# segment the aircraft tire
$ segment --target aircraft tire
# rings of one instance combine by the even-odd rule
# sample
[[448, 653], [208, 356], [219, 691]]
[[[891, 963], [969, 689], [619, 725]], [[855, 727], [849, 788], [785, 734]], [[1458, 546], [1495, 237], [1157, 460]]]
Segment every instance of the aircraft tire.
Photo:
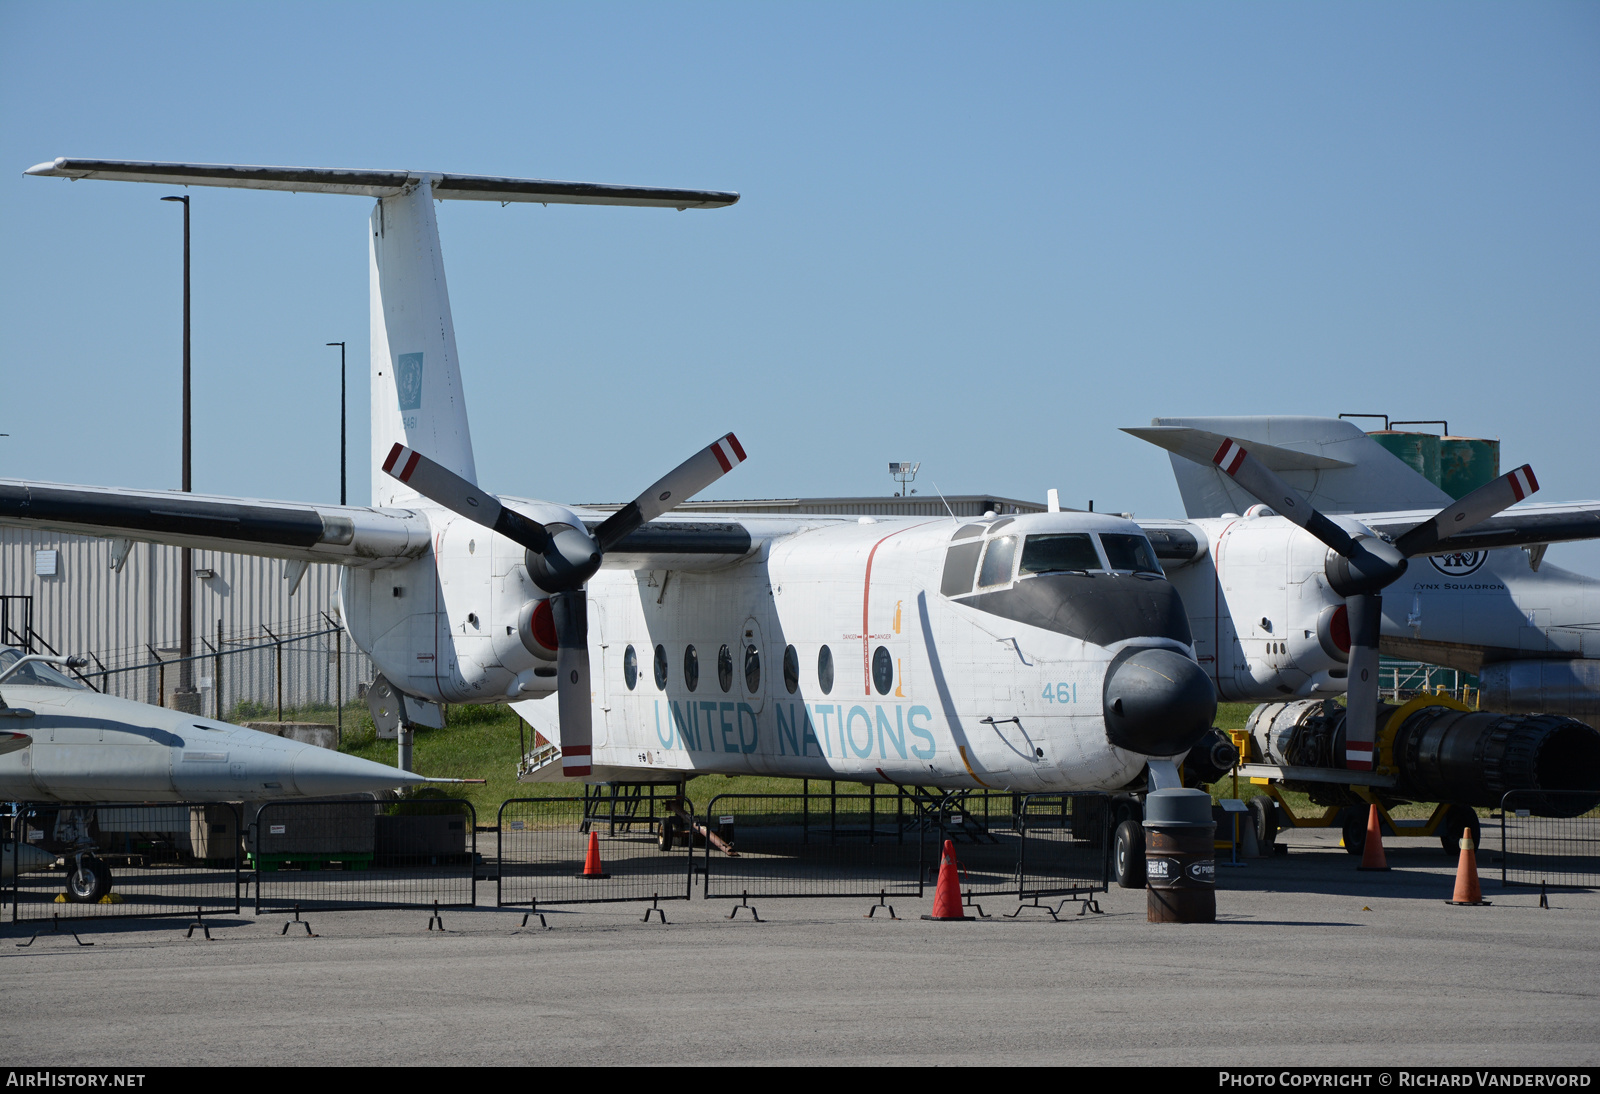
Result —
[[1346, 808], [1341, 827], [1344, 848], [1349, 854], [1358, 856], [1363, 853], [1366, 834], [1366, 823], [1367, 813], [1366, 809]]
[[95, 856], [85, 854], [73, 865], [69, 866], [66, 884], [66, 896], [68, 901], [74, 903], [97, 903], [111, 891], [112, 878], [109, 868]]
[[1117, 883], [1121, 888], [1140, 889], [1146, 886], [1146, 869], [1143, 828], [1139, 822], [1125, 819], [1117, 828], [1113, 839], [1112, 864]]
[[1274, 842], [1279, 829], [1279, 823], [1275, 801], [1267, 795], [1263, 794], [1249, 800], [1248, 805], [1258, 844], [1264, 853], [1270, 853], [1269, 848]]
[[1449, 858], [1456, 860], [1459, 856], [1461, 833], [1463, 829], [1469, 830], [1475, 848], [1481, 848], [1481, 826], [1477, 814], [1471, 807], [1460, 805], [1451, 805], [1441, 826], [1438, 830], [1438, 834], [1442, 848]]

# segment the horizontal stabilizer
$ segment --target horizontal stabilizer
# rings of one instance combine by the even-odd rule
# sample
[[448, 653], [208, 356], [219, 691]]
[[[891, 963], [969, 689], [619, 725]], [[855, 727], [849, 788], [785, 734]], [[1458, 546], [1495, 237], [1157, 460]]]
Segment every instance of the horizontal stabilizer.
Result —
[[[1190, 427], [1172, 426], [1152, 426], [1122, 429], [1127, 433], [1202, 465], [1210, 465], [1213, 456], [1228, 438], [1224, 435]], [[1273, 471], [1328, 470], [1353, 467], [1350, 462], [1253, 441], [1249, 448], [1249, 453]]]
[[355, 195], [377, 198], [395, 197], [428, 177], [434, 198], [443, 199], [554, 204], [575, 204], [686, 208], [719, 208], [737, 203], [740, 195], [735, 192], [632, 186], [423, 172], [102, 160], [63, 157], [32, 167], [25, 173], [32, 176], [143, 182], [183, 186], [194, 185]]

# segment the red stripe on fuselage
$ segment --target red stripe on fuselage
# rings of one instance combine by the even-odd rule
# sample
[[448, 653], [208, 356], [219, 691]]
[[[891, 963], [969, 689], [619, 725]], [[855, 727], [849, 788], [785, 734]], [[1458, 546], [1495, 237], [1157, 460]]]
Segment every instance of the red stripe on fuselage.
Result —
[[889, 538], [932, 522], [928, 521], [895, 531], [877, 541], [870, 551], [865, 570], [863, 600], [863, 615], [861, 636], [863, 643], [864, 695], [871, 695], [871, 682], [869, 648], [871, 635], [869, 624], [870, 586], [873, 563], [877, 550]]

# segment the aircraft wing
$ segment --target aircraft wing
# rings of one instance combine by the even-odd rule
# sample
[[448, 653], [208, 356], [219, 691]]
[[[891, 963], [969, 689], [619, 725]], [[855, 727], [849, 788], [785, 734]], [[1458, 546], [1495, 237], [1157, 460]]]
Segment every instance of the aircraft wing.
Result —
[[[1600, 538], [1600, 500], [1564, 503], [1517, 505], [1441, 541], [1439, 554]], [[1434, 510], [1354, 514], [1353, 518], [1394, 539], [1437, 515]]]
[[[729, 565], [760, 552], [763, 547], [775, 540], [816, 528], [857, 520], [853, 517], [804, 514], [786, 515], [726, 515], [689, 512], [663, 515], [642, 525], [604, 554], [603, 569], [713, 570]], [[576, 506], [591, 534], [610, 512]], [[502, 499], [515, 505], [518, 499]]]
[[0, 479], [0, 525], [271, 557], [377, 568], [398, 564], [424, 553], [431, 536], [425, 517], [412, 511], [283, 502], [165, 491], [131, 490]]

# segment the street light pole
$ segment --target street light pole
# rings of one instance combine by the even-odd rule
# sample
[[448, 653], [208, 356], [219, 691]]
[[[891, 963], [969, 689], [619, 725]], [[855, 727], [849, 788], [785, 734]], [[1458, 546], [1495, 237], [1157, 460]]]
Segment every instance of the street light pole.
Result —
[[[191, 441], [191, 288], [190, 265], [190, 198], [185, 196], [165, 196], [159, 200], [182, 202], [184, 221], [183, 254], [183, 343], [182, 364], [181, 491], [192, 492]], [[198, 698], [193, 685], [193, 665], [189, 659], [193, 652], [193, 569], [191, 548], [183, 547], [180, 554], [180, 667], [177, 694], [184, 696], [180, 703], [192, 698], [198, 711]]]
[[340, 506], [347, 505], [346, 456], [346, 379], [345, 342], [327, 342], [328, 347], [337, 345], [341, 351], [341, 383], [340, 476]]

